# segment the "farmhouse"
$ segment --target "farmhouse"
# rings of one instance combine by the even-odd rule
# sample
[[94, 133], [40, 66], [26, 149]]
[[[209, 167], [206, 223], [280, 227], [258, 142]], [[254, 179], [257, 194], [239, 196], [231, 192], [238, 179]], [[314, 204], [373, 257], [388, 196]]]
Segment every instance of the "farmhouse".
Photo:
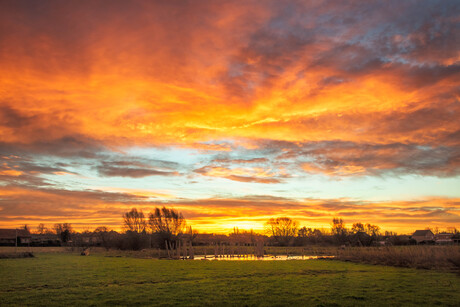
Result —
[[460, 233], [456, 233], [456, 234], [452, 236], [452, 239], [453, 243], [460, 244]]
[[416, 240], [417, 244], [422, 243], [434, 242], [435, 238], [435, 236], [431, 230], [416, 230], [412, 236], [412, 239]]
[[454, 235], [453, 233], [439, 233], [435, 235], [435, 240], [436, 244], [448, 244], [453, 243], [453, 239], [452, 239]]
[[31, 240], [31, 245], [34, 246], [60, 246], [61, 242], [57, 235], [52, 233], [47, 233], [45, 234], [33, 234]]
[[0, 245], [7, 246], [12, 246], [16, 245], [16, 239], [18, 245], [23, 245], [30, 244], [31, 240], [31, 236], [28, 230], [22, 229], [0, 229]]

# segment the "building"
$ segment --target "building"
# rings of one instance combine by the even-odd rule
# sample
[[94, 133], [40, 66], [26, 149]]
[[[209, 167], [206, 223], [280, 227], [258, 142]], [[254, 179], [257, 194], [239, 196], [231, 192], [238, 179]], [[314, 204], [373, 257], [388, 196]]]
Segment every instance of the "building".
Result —
[[451, 244], [453, 243], [453, 239], [452, 239], [454, 235], [453, 233], [440, 233], [435, 235], [435, 240], [436, 244]]
[[416, 230], [412, 236], [412, 240], [413, 239], [418, 243], [416, 244], [425, 243], [430, 243], [435, 241], [435, 236], [431, 230]]
[[454, 244], [460, 244], [460, 233], [456, 233], [456, 234], [451, 237], [453, 238], [451, 238]]
[[0, 229], [0, 245], [5, 246], [15, 246], [17, 241], [17, 245], [26, 245], [30, 244], [31, 240], [31, 235], [29, 231], [24, 229]]
[[52, 233], [48, 233], [44, 234], [33, 234], [31, 240], [31, 246], [61, 246], [61, 241], [57, 235]]

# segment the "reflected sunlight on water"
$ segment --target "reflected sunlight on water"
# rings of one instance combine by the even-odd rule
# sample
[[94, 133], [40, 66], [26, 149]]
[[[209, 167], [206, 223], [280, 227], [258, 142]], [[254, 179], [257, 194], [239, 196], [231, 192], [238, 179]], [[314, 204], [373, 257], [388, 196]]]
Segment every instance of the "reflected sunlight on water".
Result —
[[[230, 261], [246, 261], [250, 260], [252, 261], [256, 260], [261, 261], [267, 261], [290, 260], [305, 260], [316, 259], [333, 258], [336, 256], [300, 256], [280, 255], [274, 256], [276, 255], [266, 255], [263, 257], [257, 257], [253, 255], [241, 256], [219, 256], [221, 257], [198, 255], [200, 256], [195, 256], [193, 260], [207, 260]], [[188, 260], [190, 259], [185, 259]]]

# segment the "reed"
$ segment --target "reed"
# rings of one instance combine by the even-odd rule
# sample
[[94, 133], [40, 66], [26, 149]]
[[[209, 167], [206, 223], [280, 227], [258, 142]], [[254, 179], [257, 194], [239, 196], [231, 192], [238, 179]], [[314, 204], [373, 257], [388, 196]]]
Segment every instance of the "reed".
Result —
[[426, 245], [424, 246], [398, 246], [376, 247], [351, 247], [336, 250], [336, 259], [341, 260], [365, 263], [403, 267], [407, 267], [425, 269], [435, 269], [460, 270], [460, 246], [434, 246]]

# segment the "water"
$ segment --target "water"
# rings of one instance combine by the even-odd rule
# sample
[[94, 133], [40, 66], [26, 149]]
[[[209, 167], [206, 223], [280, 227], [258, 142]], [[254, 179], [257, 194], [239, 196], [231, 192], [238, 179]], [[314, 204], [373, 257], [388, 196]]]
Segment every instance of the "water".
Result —
[[242, 256], [238, 257], [236, 256], [232, 257], [228, 256], [219, 257], [199, 255], [194, 257], [194, 260], [201, 260], [224, 261], [263, 261], [296, 260], [305, 260], [316, 259], [329, 258], [333, 258], [336, 256], [300, 256], [280, 255], [276, 256], [272, 255], [266, 255], [263, 257], [257, 257], [253, 255]]

